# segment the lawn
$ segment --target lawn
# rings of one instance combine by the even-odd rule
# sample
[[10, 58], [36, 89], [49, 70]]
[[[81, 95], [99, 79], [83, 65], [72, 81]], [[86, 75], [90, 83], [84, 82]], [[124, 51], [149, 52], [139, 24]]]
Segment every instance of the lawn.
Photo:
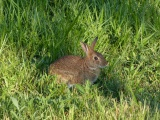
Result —
[[[4, 120], [19, 119], [28, 119], [35, 120], [40, 119], [59, 120], [63, 119], [76, 120], [121, 120], [125, 119], [130, 120], [160, 120], [160, 0], [70, 0], [0, 0], [0, 119]], [[95, 49], [104, 55], [109, 64], [106, 68], [102, 69], [101, 73], [97, 81], [93, 86], [88, 83], [84, 85], [76, 85], [70, 89], [64, 84], [57, 84], [54, 76], [48, 75], [48, 67], [52, 62], [65, 55], [72, 55], [85, 56], [80, 45], [81, 40], [89, 45], [97, 35], [98, 39]]]

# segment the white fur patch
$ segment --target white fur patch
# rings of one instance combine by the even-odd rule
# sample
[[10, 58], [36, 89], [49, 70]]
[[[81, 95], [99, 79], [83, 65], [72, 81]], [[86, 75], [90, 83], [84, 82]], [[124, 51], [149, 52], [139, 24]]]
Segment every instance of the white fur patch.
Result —
[[74, 86], [74, 84], [68, 84], [68, 88], [70, 88]]

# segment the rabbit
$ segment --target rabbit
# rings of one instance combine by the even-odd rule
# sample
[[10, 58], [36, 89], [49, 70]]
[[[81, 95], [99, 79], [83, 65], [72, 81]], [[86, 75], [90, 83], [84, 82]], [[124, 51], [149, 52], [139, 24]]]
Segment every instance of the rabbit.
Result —
[[94, 52], [94, 47], [98, 39], [98, 37], [97, 36], [89, 47], [86, 43], [80, 42], [81, 46], [83, 50], [86, 54], [86, 57], [82, 58], [83, 57], [75, 56], [71, 55], [65, 56], [59, 59], [53, 63], [49, 66], [49, 74], [52, 75], [56, 75], [58, 82], [59, 83], [63, 83], [67, 84], [69, 88], [73, 86], [75, 84], [83, 84], [88, 80], [93, 84], [97, 79], [100, 73], [100, 68], [102, 68], [106, 67], [108, 63], [102, 55], [102, 54], [95, 51]]

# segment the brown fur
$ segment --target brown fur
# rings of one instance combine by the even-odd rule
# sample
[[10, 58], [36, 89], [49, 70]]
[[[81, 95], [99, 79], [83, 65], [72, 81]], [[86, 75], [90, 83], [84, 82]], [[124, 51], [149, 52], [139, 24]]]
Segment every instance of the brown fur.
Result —
[[[107, 62], [101, 54], [95, 51], [94, 52], [94, 47], [96, 43], [97, 39], [97, 37], [92, 43], [91, 47], [84, 43], [81, 43], [82, 48], [86, 54], [86, 57], [82, 58], [78, 56], [68, 55], [70, 56], [65, 56], [56, 61], [50, 65], [49, 70], [49, 74], [52, 75], [56, 75], [59, 83], [65, 83], [69, 85], [72, 85], [78, 83], [82, 84], [85, 83], [86, 80], [88, 80], [92, 83], [95, 82], [98, 77], [100, 73], [100, 68], [105, 67], [107, 64]], [[97, 58], [93, 58], [96, 57], [98, 57]], [[94, 60], [97, 59], [98, 58], [98, 60]]]

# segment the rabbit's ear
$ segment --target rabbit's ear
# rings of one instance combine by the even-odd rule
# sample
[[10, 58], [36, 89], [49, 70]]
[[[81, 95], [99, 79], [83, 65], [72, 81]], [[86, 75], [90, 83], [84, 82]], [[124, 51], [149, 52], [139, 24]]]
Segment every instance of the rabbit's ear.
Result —
[[94, 47], [98, 39], [98, 37], [96, 37], [92, 43], [91, 46], [92, 49], [94, 49]]
[[85, 53], [88, 54], [89, 49], [87, 44], [86, 44], [82, 42], [80, 42], [82, 48]]

